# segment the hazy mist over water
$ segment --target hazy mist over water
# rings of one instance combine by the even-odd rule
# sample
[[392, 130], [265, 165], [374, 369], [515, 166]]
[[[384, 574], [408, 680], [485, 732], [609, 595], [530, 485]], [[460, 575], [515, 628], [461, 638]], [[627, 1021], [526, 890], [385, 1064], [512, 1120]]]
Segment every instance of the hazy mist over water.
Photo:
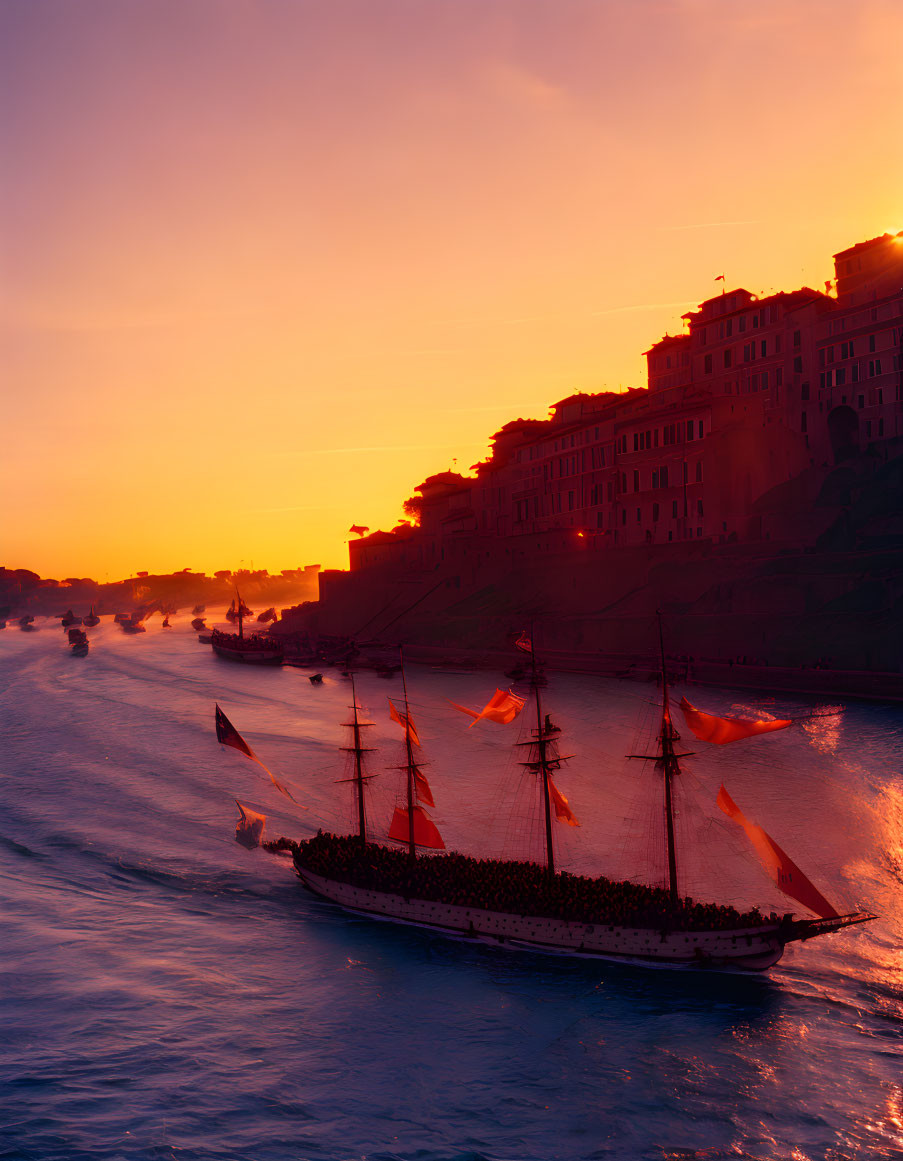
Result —
[[[346, 915], [304, 892], [287, 862], [234, 843], [235, 797], [269, 815], [269, 836], [349, 827], [351, 802], [342, 753], [351, 688], [334, 670], [315, 688], [301, 669], [250, 670], [215, 659], [179, 617], [169, 632], [150, 621], [147, 634], [129, 638], [104, 619], [84, 660], [70, 656], [59, 624], [38, 619], [39, 633], [0, 632], [0, 867], [4, 931], [0, 986], [4, 1047], [0, 1063], [0, 1158], [281, 1161], [285, 1159], [444, 1161], [574, 1161], [593, 1158], [791, 1158], [802, 1161], [903, 1156], [903, 709], [850, 702], [843, 706], [691, 688], [674, 692], [713, 712], [750, 709], [789, 716], [839, 711], [739, 746], [705, 749], [683, 730], [690, 758], [677, 795], [682, 891], [697, 896], [788, 911], [713, 802], [722, 780], [743, 810], [768, 830], [843, 911], [861, 904], [880, 914], [880, 922], [791, 949], [766, 976], [670, 971], [520, 954]], [[542, 694], [573, 758], [556, 777], [583, 826], [555, 829], [565, 869], [656, 878], [662, 871], [661, 831], [652, 765], [625, 759], [646, 750], [655, 721], [655, 687], [562, 674]], [[450, 848], [523, 857], [535, 848], [538, 819], [533, 791], [517, 764], [518, 725], [474, 727], [446, 699], [477, 708], [506, 677], [409, 668], [409, 687], [436, 805], [433, 815]], [[387, 718], [386, 696], [401, 696], [400, 682], [363, 673], [357, 689], [371, 719], [372, 825], [384, 833], [397, 789], [400, 731]], [[215, 743], [213, 711], [216, 700], [259, 755], [309, 809], [296, 812], [252, 763]]]

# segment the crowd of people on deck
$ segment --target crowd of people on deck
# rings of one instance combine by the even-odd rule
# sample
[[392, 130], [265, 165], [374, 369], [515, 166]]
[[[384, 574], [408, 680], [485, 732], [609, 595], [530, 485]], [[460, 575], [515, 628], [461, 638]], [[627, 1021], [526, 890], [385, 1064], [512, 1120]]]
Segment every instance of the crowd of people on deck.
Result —
[[240, 649], [244, 651], [271, 651], [278, 650], [279, 643], [266, 635], [260, 634], [251, 634], [241, 637], [237, 634], [233, 634], [214, 629], [211, 635], [212, 644], [227, 648]]
[[744, 914], [729, 906], [699, 903], [686, 897], [673, 904], [669, 892], [663, 888], [599, 877], [595, 879], [563, 872], [550, 876], [545, 866], [535, 863], [476, 858], [454, 853], [410, 859], [408, 851], [362, 842], [359, 836], [337, 836], [321, 831], [313, 838], [296, 844], [286, 838], [263, 844], [269, 851], [291, 850], [299, 868], [361, 887], [458, 906], [595, 924], [666, 930], [716, 930], [757, 926], [772, 921], [755, 909]]

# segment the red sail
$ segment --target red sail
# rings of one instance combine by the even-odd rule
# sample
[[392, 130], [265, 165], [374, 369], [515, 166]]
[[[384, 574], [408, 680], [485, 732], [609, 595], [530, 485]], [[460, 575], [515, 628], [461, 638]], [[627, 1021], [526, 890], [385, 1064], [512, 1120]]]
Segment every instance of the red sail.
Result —
[[782, 891], [822, 918], [834, 918], [839, 914], [799, 868], [762, 828], [748, 820], [738, 808], [722, 784], [716, 803], [726, 815], [743, 828], [764, 865]]
[[415, 766], [414, 771], [414, 781], [418, 800], [432, 807], [435, 805], [430, 786], [425, 776]]
[[413, 743], [419, 746], [421, 745], [416, 729], [411, 716], [397, 709], [391, 699], [388, 699], [390, 707], [390, 718], [402, 726]]
[[687, 724], [695, 736], [700, 740], [720, 745], [764, 733], [785, 729], [792, 724], [792, 720], [761, 720], [717, 717], [698, 710], [684, 698], [679, 702]]
[[[414, 806], [414, 841], [416, 845], [434, 849], [445, 849], [445, 844], [436, 826], [419, 807]], [[409, 825], [407, 808], [396, 807], [388, 835], [389, 839], [405, 844], [409, 842]]]
[[469, 728], [473, 727], [477, 722], [484, 719], [496, 722], [500, 724], [507, 724], [514, 720], [524, 706], [524, 700], [509, 691], [504, 691], [497, 688], [495, 694], [481, 711], [477, 712], [453, 702], [449, 702], [453, 706], [474, 719]]
[[573, 827], [580, 826], [580, 824], [570, 807], [567, 799], [557, 788], [549, 776], [548, 783], [551, 800], [554, 808], [557, 820]]

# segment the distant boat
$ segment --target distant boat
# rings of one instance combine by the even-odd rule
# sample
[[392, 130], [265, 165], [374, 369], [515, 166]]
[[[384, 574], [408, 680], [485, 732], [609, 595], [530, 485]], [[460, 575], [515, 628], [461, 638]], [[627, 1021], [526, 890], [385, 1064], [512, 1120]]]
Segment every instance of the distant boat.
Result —
[[124, 632], [131, 634], [146, 633], [146, 628], [142, 620], [136, 620], [130, 618], [121, 622], [121, 626]]
[[20, 627], [23, 631], [35, 631], [34, 620], [34, 616], [26, 614], [19, 618], [18, 623]]
[[282, 644], [263, 634], [253, 634], [248, 637], [244, 636], [243, 623], [246, 615], [250, 612], [236, 589], [236, 599], [233, 599], [232, 606], [238, 625], [238, 634], [232, 634], [214, 630], [211, 636], [211, 644], [215, 653], [219, 656], [229, 660], [247, 664], [264, 665], [281, 665], [284, 657]]
[[61, 623], [64, 628], [75, 625], [82, 625], [82, 618], [76, 617], [71, 608], [62, 616]]
[[194, 607], [191, 614], [195, 617], [198, 617], [205, 612], [205, 605], [199, 604]]
[[87, 636], [83, 629], [73, 627], [68, 629], [68, 639], [70, 644], [73, 644], [83, 640], [87, 640]]
[[213, 637], [212, 633], [201, 633], [198, 637], [199, 643], [207, 645], [211, 645], [213, 642]]
[[276, 622], [277, 618], [275, 607], [271, 607], [258, 615], [257, 618], [258, 623]]
[[191, 621], [191, 626], [194, 630], [199, 631], [206, 629], [205, 621], [205, 617], [197, 616]]
[[100, 618], [95, 613], [93, 604], [92, 604], [89, 615], [83, 619], [83, 624], [89, 627], [93, 627], [99, 624]]
[[114, 616], [114, 622], [117, 624], [123, 624], [129, 622], [131, 619], [131, 614], [123, 613], [116, 613]]
[[166, 614], [163, 619], [162, 626], [164, 628], [171, 628], [168, 614]]
[[86, 639], [73, 643], [72, 642], [71, 651], [72, 655], [78, 657], [83, 657], [88, 655], [89, 649], [89, 642], [87, 638]]
[[263, 634], [253, 634], [246, 637], [243, 633], [235, 634], [213, 630], [209, 637], [214, 653], [225, 659], [246, 664], [263, 665], [282, 665], [284, 652], [281, 644]]

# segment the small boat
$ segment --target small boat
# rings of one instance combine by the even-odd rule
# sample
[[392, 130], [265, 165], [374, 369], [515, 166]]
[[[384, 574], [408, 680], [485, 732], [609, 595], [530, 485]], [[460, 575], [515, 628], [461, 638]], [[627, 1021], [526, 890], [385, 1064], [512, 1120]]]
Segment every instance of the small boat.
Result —
[[35, 631], [34, 618], [32, 615], [26, 614], [19, 618], [18, 623], [20, 627], [23, 631]]
[[132, 620], [132, 615], [127, 613], [120, 613], [122, 612], [114, 614], [114, 623], [122, 625]]
[[662, 713], [653, 753], [632, 756], [650, 762], [663, 787], [666, 861], [663, 886], [567, 874], [556, 870], [553, 821], [579, 825], [568, 802], [552, 780], [566, 758], [558, 750], [561, 731], [543, 711], [539, 683], [531, 683], [536, 717], [522, 766], [535, 777], [545, 832], [545, 862], [481, 859], [452, 852], [420, 857], [418, 850], [446, 851], [442, 835], [422, 807], [433, 805], [432, 793], [413, 751], [421, 743], [411, 718], [403, 669], [404, 711], [390, 702], [390, 715], [405, 731], [406, 803], [395, 807], [387, 838], [402, 849], [369, 840], [365, 812], [363, 760], [368, 751], [361, 743], [360, 708], [353, 697], [351, 731], [358, 833], [340, 836], [324, 832], [292, 845], [295, 870], [309, 891], [354, 913], [426, 927], [443, 934], [485, 939], [505, 948], [687, 968], [724, 968], [762, 972], [780, 960], [786, 946], [876, 919], [869, 911], [839, 914], [781, 849], [742, 815], [722, 786], [717, 805], [745, 829], [756, 847], [764, 838], [770, 854], [762, 856], [774, 884], [816, 917], [764, 915], [756, 908], [742, 913], [731, 906], [698, 902], [679, 893], [671, 784], [680, 771], [679, 736], [671, 721], [667, 676], [662, 648]]
[[162, 628], [171, 628], [168, 613], [163, 617]]
[[89, 642], [86, 637], [85, 640], [73, 643], [71, 646], [71, 652], [72, 656], [81, 657], [87, 656], [89, 651]]
[[213, 642], [213, 636], [211, 632], [206, 634], [202, 633], [203, 634], [199, 634], [198, 639], [199, 643], [207, 645], [211, 645]]
[[200, 631], [206, 629], [205, 618], [197, 615], [191, 622], [191, 627], [196, 631]]
[[205, 605], [199, 604], [194, 607], [192, 611], [192, 617], [200, 617], [205, 611]]
[[70, 644], [76, 643], [82, 641], [87, 640], [87, 636], [83, 629], [77, 628], [68, 628], [68, 640]]
[[95, 613], [93, 604], [92, 604], [89, 615], [84, 618], [83, 623], [85, 626], [94, 627], [99, 624], [100, 618]]
[[142, 620], [137, 620], [129, 619], [120, 623], [121, 627], [125, 633], [130, 634], [146, 633], [146, 628]]
[[315, 684], [323, 684], [323, 673], [316, 673], [308, 676], [310, 683]]
[[71, 626], [82, 624], [82, 619], [77, 617], [70, 608], [61, 618], [62, 627], [67, 628]]
[[257, 622], [260, 623], [275, 622], [277, 618], [275, 607], [271, 607], [257, 615]]

